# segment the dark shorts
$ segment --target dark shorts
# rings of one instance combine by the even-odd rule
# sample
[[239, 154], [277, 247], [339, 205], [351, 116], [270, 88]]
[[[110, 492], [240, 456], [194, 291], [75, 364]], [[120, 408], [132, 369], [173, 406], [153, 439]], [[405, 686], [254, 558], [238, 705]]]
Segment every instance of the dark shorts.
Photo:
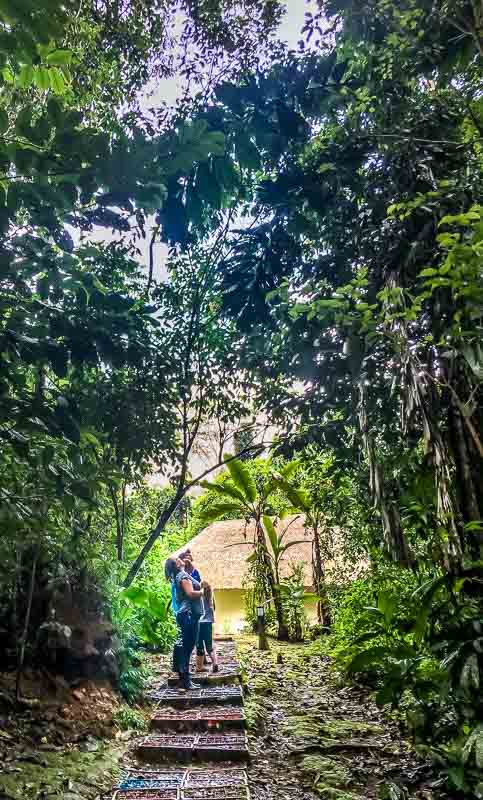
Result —
[[213, 623], [209, 622], [200, 622], [199, 627], [197, 646], [197, 654], [200, 656], [204, 654], [206, 647], [206, 652], [211, 653], [213, 650]]

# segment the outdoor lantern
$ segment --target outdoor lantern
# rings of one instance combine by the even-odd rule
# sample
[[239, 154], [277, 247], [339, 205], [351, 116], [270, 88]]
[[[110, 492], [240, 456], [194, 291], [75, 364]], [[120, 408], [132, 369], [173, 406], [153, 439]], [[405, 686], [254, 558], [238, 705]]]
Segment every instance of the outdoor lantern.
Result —
[[256, 611], [257, 613], [257, 617], [260, 619], [264, 617], [264, 607], [262, 606], [257, 606]]

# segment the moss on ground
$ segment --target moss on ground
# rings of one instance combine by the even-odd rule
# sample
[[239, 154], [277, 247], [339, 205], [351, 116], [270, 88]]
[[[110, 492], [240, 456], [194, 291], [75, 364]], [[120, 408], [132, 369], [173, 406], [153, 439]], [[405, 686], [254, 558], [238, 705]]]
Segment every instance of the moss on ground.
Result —
[[[24, 760], [30, 756], [25, 756], [9, 765], [5, 765], [0, 777], [0, 796], [14, 800], [32, 800], [39, 797], [48, 796], [50, 800], [90, 800], [110, 789], [120, 773], [119, 762], [125, 748], [118, 745], [94, 743], [97, 748], [95, 752], [86, 752], [79, 749], [58, 752], [38, 751], [32, 755], [32, 760]], [[7, 771], [10, 765], [13, 771]]]
[[308, 784], [316, 791], [319, 796], [328, 800], [365, 800], [361, 795], [356, 795], [346, 790], [346, 787], [350, 785], [351, 781], [351, 773], [341, 761], [319, 755], [311, 755], [305, 757], [302, 761], [300, 766], [303, 777]]

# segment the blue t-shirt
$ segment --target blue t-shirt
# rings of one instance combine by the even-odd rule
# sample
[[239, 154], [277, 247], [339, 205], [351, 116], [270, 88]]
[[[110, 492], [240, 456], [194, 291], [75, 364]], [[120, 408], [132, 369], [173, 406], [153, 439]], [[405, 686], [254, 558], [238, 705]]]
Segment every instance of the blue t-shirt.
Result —
[[200, 574], [196, 568], [193, 568], [191, 575], [192, 578], [200, 583], [201, 583], [201, 578]]

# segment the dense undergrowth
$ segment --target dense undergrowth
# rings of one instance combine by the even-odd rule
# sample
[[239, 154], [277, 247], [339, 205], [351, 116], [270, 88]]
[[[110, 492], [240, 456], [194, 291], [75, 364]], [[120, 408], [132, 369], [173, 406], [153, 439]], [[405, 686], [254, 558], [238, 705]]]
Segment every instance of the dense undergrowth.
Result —
[[332, 634], [321, 644], [322, 651], [332, 656], [336, 668], [346, 681], [356, 679], [372, 688], [378, 705], [393, 710], [422, 756], [429, 757], [452, 791], [462, 797], [482, 795], [483, 714], [478, 664], [482, 640], [481, 603], [472, 583], [465, 588], [463, 583], [442, 575], [429, 579], [393, 567], [356, 582], [342, 594], [338, 593], [334, 605], [334, 626]]

